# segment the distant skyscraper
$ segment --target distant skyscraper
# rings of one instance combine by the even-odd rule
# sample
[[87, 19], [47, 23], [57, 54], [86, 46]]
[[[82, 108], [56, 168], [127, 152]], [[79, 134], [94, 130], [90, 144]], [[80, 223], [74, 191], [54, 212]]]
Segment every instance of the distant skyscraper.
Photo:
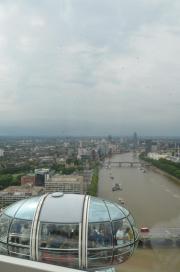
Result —
[[133, 137], [133, 142], [134, 148], [136, 148], [138, 143], [138, 139], [137, 134], [138, 133], [134, 132]]
[[2, 149], [0, 149], [0, 157], [3, 157], [4, 155], [4, 150]]
[[147, 139], [145, 142], [145, 150], [146, 154], [150, 152], [151, 152], [152, 148], [152, 140], [151, 139]]

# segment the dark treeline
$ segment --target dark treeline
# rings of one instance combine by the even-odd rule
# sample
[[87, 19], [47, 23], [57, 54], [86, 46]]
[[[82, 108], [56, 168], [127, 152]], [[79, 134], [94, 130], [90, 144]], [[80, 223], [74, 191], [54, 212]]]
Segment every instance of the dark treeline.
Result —
[[3, 174], [5, 175], [0, 175], [0, 190], [7, 188], [9, 186], [13, 186], [20, 185], [20, 183], [21, 175], [15, 175], [7, 174]]
[[176, 163], [165, 159], [154, 160], [154, 159], [147, 158], [143, 152], [139, 157], [140, 157], [140, 159], [144, 160], [151, 163], [151, 164], [173, 176], [175, 176], [175, 177], [180, 179], [180, 163]]
[[[74, 159], [67, 159], [65, 164], [59, 164], [55, 163], [51, 165], [47, 163], [46, 163], [42, 165], [34, 165], [31, 163], [19, 166], [14, 166], [1, 168], [0, 171], [0, 190], [4, 189], [10, 186], [20, 185], [21, 176], [27, 175], [29, 173], [34, 173], [35, 168], [49, 168], [52, 173], [57, 173], [63, 175], [70, 175], [74, 173], [77, 173], [82, 174], [84, 169], [86, 169], [86, 161]], [[92, 192], [92, 195], [96, 195], [97, 191], [96, 179], [97, 179], [96, 175], [99, 163], [96, 161], [88, 161], [89, 169], [95, 169], [95, 173], [93, 177], [93, 181], [92, 185], [90, 189], [90, 192]]]
[[0, 169], [0, 190], [7, 188], [9, 186], [13, 186], [20, 185], [21, 176], [22, 176], [29, 172], [30, 171], [32, 171], [32, 167], [28, 165], [23, 165], [25, 166], [13, 167], [9, 167]]
[[91, 183], [88, 188], [88, 192], [87, 193], [92, 196], [97, 196], [98, 186], [99, 173], [98, 175], [99, 171], [97, 166], [94, 170], [94, 173], [93, 174]]

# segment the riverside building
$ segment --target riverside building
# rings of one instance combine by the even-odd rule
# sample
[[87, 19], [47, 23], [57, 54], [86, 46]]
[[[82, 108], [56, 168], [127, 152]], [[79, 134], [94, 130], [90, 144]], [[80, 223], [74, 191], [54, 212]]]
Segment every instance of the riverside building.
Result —
[[53, 192], [60, 191], [66, 193], [83, 194], [84, 192], [84, 178], [83, 176], [75, 175], [55, 175], [49, 178], [50, 179], [45, 180], [45, 191], [48, 192]]

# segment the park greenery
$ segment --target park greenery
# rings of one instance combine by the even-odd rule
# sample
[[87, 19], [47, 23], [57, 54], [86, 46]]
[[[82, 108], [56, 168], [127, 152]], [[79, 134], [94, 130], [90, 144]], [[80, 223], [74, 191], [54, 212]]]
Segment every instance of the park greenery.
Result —
[[139, 157], [140, 157], [140, 159], [144, 160], [150, 163], [154, 166], [173, 176], [179, 179], [180, 179], [180, 163], [176, 163], [169, 160], [163, 159], [162, 158], [158, 160], [151, 159], [146, 156], [145, 153], [141, 153]]
[[97, 196], [98, 186], [98, 181], [99, 177], [98, 173], [99, 173], [98, 167], [97, 166], [94, 170], [92, 178], [91, 183], [88, 188], [88, 192], [87, 193], [92, 196]]
[[2, 175], [1, 173], [0, 178], [0, 190], [4, 189], [9, 186], [13, 186], [20, 185], [20, 180], [22, 175], [18, 175], [14, 174], [15, 175], [9, 174], [4, 174]]
[[74, 173], [79, 173], [81, 174], [86, 167], [87, 161], [90, 169], [95, 169], [92, 181], [92, 185], [89, 191], [93, 194], [91, 195], [96, 195], [97, 191], [97, 185], [95, 185], [97, 179], [96, 174], [98, 175], [98, 170], [99, 162], [90, 160], [88, 161], [79, 160], [75, 159], [67, 159], [66, 162], [65, 162], [61, 164], [55, 163], [51, 165], [46, 164], [39, 166], [41, 165], [32, 165], [32, 163], [29, 163], [19, 166], [4, 167], [0, 169], [0, 190], [4, 189], [10, 186], [20, 185], [20, 183], [21, 177], [30, 173], [34, 173], [35, 168], [50, 168], [51, 173], [55, 173], [63, 175], [70, 175]]
[[2, 190], [8, 187], [9, 186], [15, 186], [20, 185], [20, 183], [21, 177], [31, 172], [32, 173], [34, 169], [33, 168], [30, 164], [26, 164], [21, 166], [17, 166], [5, 167], [0, 169], [0, 190]]

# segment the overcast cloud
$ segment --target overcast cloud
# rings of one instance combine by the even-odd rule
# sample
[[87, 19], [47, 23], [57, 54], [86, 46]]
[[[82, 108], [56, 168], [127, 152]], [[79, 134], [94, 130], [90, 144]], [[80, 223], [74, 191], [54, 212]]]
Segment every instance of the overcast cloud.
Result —
[[0, 1], [0, 134], [61, 135], [122, 135], [131, 134], [135, 131], [141, 135], [169, 135], [180, 136], [180, 128], [179, 123], [180, 109], [180, 0], [46, 0], [12, 0]]

